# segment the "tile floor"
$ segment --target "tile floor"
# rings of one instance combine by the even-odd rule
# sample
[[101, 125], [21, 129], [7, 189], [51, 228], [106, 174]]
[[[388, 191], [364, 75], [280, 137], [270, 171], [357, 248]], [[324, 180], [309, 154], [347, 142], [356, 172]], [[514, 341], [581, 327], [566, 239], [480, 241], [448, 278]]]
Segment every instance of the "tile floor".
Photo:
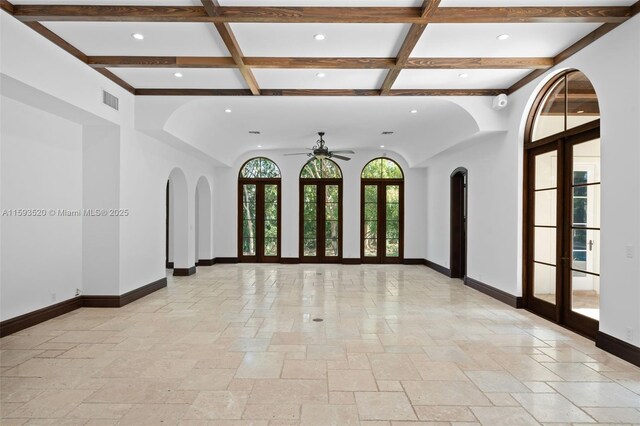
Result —
[[120, 309], [81, 309], [0, 340], [1, 425], [398, 425], [406, 423], [512, 425], [525, 424], [640, 423], [640, 369], [595, 348], [593, 343], [522, 310], [516, 310], [421, 266], [261, 265], [220, 265], [199, 268], [193, 277], [170, 278], [168, 287]]

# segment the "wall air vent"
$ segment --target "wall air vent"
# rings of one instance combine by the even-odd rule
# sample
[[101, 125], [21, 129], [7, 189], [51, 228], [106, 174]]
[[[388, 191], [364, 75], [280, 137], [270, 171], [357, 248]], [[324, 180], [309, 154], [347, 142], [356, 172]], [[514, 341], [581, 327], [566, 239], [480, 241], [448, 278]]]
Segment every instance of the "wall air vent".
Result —
[[103, 90], [103, 103], [108, 106], [116, 110], [119, 110], [119, 99], [115, 96], [112, 94], [108, 92]]
[[395, 133], [392, 131], [384, 131], [380, 134], [385, 135], [391, 135]]

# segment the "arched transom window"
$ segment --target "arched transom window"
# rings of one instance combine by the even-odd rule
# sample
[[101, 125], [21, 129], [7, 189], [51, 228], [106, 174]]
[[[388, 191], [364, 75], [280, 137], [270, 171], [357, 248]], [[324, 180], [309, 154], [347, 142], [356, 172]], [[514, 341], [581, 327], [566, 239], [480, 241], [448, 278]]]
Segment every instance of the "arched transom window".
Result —
[[342, 178], [342, 174], [340, 168], [333, 160], [327, 159], [322, 159], [322, 160], [314, 158], [307, 162], [301, 171], [300, 176], [301, 179], [338, 179]]

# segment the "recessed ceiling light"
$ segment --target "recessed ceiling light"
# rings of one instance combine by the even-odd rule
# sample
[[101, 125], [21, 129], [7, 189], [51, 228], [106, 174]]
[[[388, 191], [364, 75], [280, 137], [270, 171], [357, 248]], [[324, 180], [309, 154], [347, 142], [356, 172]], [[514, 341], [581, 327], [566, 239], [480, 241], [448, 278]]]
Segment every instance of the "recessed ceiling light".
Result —
[[232, 110], [227, 108], [227, 109], [224, 110], [226, 114], [227, 113], [231, 113], [232, 111]]
[[316, 76], [319, 78], [323, 78], [327, 75], [325, 73], [319, 72], [321, 73], [317, 73]]
[[460, 75], [459, 73], [459, 78], [468, 78], [469, 76], [469, 74], [467, 73], [461, 73]]
[[385, 146], [384, 145], [380, 145], [380, 148], [384, 148]]
[[495, 37], [499, 40], [502, 41], [506, 40], [510, 38], [510, 35], [508, 34], [502, 34]]
[[586, 111], [582, 110], [578, 110], [577, 112], [578, 114], [582, 114]]
[[131, 35], [134, 39], [138, 40], [142, 40], [144, 39], [144, 35], [140, 33], [134, 33]]
[[415, 114], [419, 111], [417, 109], [413, 109], [410, 111], [412, 114]]
[[174, 75], [176, 78], [182, 78], [183, 76], [184, 75], [180, 72], [175, 72]]
[[257, 145], [258, 148], [262, 148], [262, 145]]
[[324, 40], [325, 39], [325, 35], [320, 33], [319, 34], [315, 34], [313, 37], [315, 40], [320, 41]]

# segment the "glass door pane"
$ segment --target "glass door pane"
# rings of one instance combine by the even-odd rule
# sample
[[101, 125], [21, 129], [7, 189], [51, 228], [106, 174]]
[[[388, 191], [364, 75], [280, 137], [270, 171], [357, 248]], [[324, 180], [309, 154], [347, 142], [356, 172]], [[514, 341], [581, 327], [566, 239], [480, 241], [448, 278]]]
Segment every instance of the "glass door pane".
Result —
[[339, 185], [325, 185], [325, 230], [325, 240], [324, 255], [328, 257], [335, 257], [339, 255]]
[[386, 210], [385, 247], [386, 251], [385, 253], [387, 257], [399, 257], [400, 220], [400, 189], [399, 185], [386, 185]]
[[242, 251], [243, 255], [253, 256], [256, 255], [256, 206], [256, 190], [257, 188], [255, 184], [244, 184], [242, 187], [242, 195], [243, 199], [242, 206], [243, 211], [242, 216], [243, 217], [242, 232], [243, 237], [242, 244], [243, 244]]
[[263, 256], [278, 256], [278, 185], [270, 184], [266, 184], [264, 187], [264, 242], [263, 248], [264, 248]]
[[556, 305], [557, 231], [557, 203], [558, 191], [557, 186], [558, 152], [554, 150], [536, 156], [534, 166], [534, 183], [533, 210], [534, 214], [533, 223], [533, 295], [537, 298]]
[[371, 185], [364, 185], [364, 221], [363, 225], [364, 233], [364, 257], [374, 257], [378, 256], [378, 184], [373, 184]]
[[310, 185], [306, 184], [303, 189], [303, 256], [313, 257], [317, 256], [317, 193], [318, 189], [317, 185]]
[[595, 139], [573, 146], [572, 171], [572, 204], [571, 255], [571, 309], [575, 312], [599, 321], [600, 270], [600, 139]]

